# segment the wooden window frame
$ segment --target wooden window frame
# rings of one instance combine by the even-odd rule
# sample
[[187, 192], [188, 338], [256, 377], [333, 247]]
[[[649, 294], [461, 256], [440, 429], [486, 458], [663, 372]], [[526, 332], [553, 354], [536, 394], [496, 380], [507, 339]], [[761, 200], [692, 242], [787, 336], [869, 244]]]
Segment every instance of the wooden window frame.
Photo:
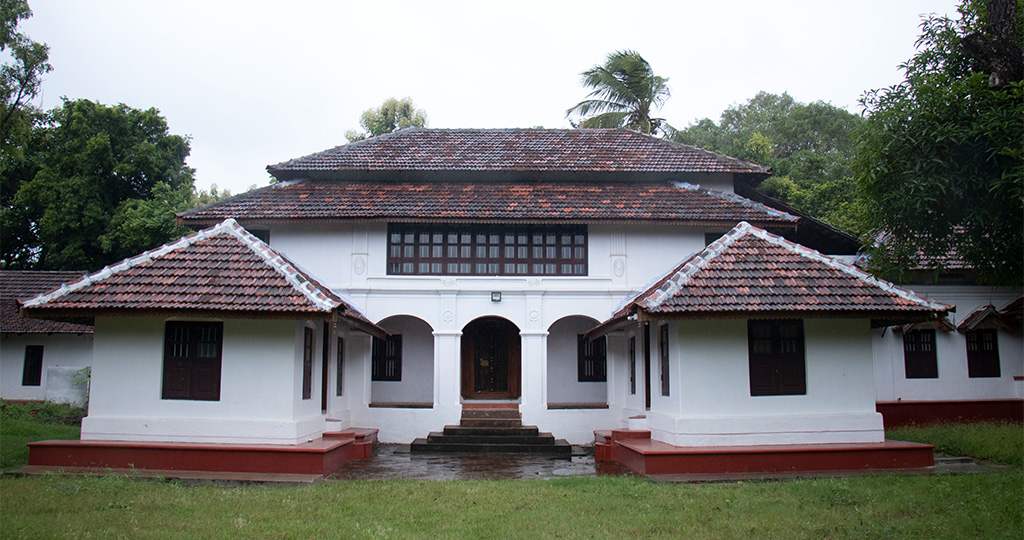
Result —
[[1001, 370], [998, 346], [998, 332], [994, 329], [979, 329], [965, 332], [965, 337], [967, 352], [968, 374], [970, 378], [997, 378], [1001, 376]]
[[[750, 390], [751, 396], [771, 396], [806, 395], [806, 372], [805, 339], [803, 320], [748, 320], [748, 357]], [[791, 329], [796, 330], [794, 335], [786, 335]], [[762, 330], [767, 329], [767, 337]]]
[[670, 379], [669, 375], [670, 371], [669, 338], [668, 324], [659, 325], [659, 348], [660, 362], [661, 396], [670, 396]]
[[44, 346], [40, 345], [26, 345], [25, 350], [23, 369], [22, 386], [41, 386]]
[[630, 395], [636, 395], [636, 336], [630, 336], [628, 343], [628, 349], [629, 367], [630, 371], [629, 376], [629, 383]]
[[165, 325], [165, 337], [163, 366], [162, 399], [205, 401], [220, 401], [223, 340], [223, 322], [167, 321]]
[[383, 340], [376, 337], [372, 337], [371, 352], [371, 381], [399, 382], [402, 380], [402, 335], [392, 335]]
[[589, 239], [586, 225], [500, 225], [468, 224], [462, 225], [410, 223], [392, 223], [388, 225], [386, 270], [388, 275], [578, 276], [588, 276]]
[[344, 337], [338, 336], [336, 342], [336, 392], [335, 396], [344, 396]]
[[305, 400], [311, 399], [312, 395], [313, 371], [314, 337], [314, 332], [312, 328], [304, 327], [304, 331], [302, 365], [303, 372], [302, 379], [302, 399]]
[[583, 334], [578, 334], [577, 360], [578, 382], [607, 382], [607, 342], [605, 336], [592, 340], [586, 340]]
[[903, 336], [905, 375], [906, 379], [929, 379], [938, 378], [938, 373], [936, 343], [936, 334], [934, 329], [921, 329], [904, 332]]

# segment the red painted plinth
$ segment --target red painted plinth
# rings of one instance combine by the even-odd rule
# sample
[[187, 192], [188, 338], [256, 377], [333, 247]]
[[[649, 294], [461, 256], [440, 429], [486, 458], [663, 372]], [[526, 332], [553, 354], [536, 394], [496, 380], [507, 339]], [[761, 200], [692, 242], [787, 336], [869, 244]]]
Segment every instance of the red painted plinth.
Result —
[[122, 469], [126, 468], [166, 470], [329, 475], [354, 459], [368, 457], [376, 440], [376, 430], [350, 430], [345, 432], [329, 433], [322, 438], [300, 445], [262, 445], [140, 442], [126, 441], [96, 441], [52, 440], [29, 443], [29, 465], [51, 467], [81, 467]]
[[1016, 399], [1001, 400], [973, 401], [883, 402], [876, 403], [876, 410], [883, 415], [884, 424], [887, 428], [915, 424], [922, 425], [943, 422], [982, 421], [1006, 421], [1020, 423], [1024, 422], [1024, 400]]
[[733, 446], [701, 447], [680, 447], [650, 439], [647, 431], [616, 430], [611, 434], [610, 460], [642, 475], [667, 474], [699, 474], [803, 471], [825, 471], [930, 467], [934, 465], [932, 445], [893, 441], [878, 443]]

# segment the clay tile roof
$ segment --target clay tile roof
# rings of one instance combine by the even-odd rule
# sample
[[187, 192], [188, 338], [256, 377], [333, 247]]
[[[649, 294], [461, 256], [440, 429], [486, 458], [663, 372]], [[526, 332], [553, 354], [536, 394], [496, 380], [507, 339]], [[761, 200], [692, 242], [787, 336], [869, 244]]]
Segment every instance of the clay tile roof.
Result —
[[801, 317], [930, 318], [948, 311], [952, 307], [935, 302], [872, 276], [852, 266], [774, 235], [743, 222], [699, 253], [688, 258], [649, 288], [632, 299], [615, 317], [622, 317], [641, 309], [655, 319], [660, 314], [693, 318], [741, 317], [746, 318]]
[[85, 272], [67, 271], [0, 271], [0, 332], [14, 334], [92, 334], [94, 328], [90, 325], [26, 318], [21, 318], [18, 300], [26, 300], [59, 287], [63, 283], [82, 277]]
[[681, 182], [536, 182], [518, 181], [477, 183], [473, 182], [445, 182], [299, 181], [279, 184], [243, 194], [179, 214], [179, 222], [191, 225], [205, 225], [231, 217], [247, 223], [281, 220], [461, 220], [483, 221], [528, 220], [569, 222], [616, 221], [665, 221], [678, 223], [731, 225], [742, 220], [769, 226], [795, 227], [798, 218], [730, 193], [707, 189]]
[[767, 176], [771, 169], [690, 146], [624, 129], [439, 129], [409, 128], [269, 166], [268, 171], [281, 180], [305, 176], [311, 171], [506, 171], [563, 172], [730, 172]]
[[[1016, 326], [1014, 317], [1012, 312], [1007, 310], [1005, 315], [993, 305], [987, 304], [976, 308], [969, 314], [965, 317], [957, 327], [957, 331], [962, 333], [978, 329], [1002, 329], [1009, 332], [1014, 330]], [[1013, 302], [1007, 305], [1008, 308]]]
[[329, 318], [335, 314], [351, 323], [376, 328], [356, 310], [328, 288], [229, 219], [215, 226], [107, 268], [48, 293], [23, 302], [23, 314], [30, 316], [80, 317], [97, 315], [204, 314], [227, 317], [307, 318]]

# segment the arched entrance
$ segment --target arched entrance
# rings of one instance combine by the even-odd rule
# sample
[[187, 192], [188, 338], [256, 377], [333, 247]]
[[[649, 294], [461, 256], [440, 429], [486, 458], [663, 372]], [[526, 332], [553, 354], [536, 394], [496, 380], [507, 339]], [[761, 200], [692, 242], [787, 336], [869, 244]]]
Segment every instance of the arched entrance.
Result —
[[515, 399], [521, 395], [521, 345], [518, 327], [506, 319], [495, 317], [485, 317], [473, 321], [464, 327], [461, 340], [462, 364], [462, 397], [466, 399]]

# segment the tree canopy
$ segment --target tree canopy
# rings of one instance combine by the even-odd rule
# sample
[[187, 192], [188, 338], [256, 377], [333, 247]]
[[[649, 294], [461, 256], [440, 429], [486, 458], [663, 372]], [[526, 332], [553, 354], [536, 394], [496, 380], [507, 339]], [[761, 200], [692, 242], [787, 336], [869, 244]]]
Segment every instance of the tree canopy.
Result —
[[1024, 11], [1017, 0], [994, 0], [987, 5], [998, 8], [996, 20], [986, 19], [986, 8], [980, 1], [963, 3], [958, 20], [932, 15], [922, 22], [917, 54], [903, 65], [906, 80], [894, 86], [866, 93], [861, 101], [870, 116], [858, 135], [857, 179], [865, 197], [869, 227], [882, 241], [871, 247], [873, 265], [886, 277], [897, 279], [921, 263], [930, 263], [940, 273], [946, 260], [960, 260], [978, 272], [981, 280], [994, 285], [1020, 285], [1024, 277], [1024, 158], [1024, 88], [1020, 79], [1021, 67], [993, 70], [993, 63], [977, 58], [965, 41], [982, 36], [1020, 63]]
[[370, 137], [382, 135], [400, 129], [411, 127], [426, 127], [427, 121], [427, 116], [424, 110], [416, 108], [411, 98], [405, 97], [401, 99], [391, 98], [387, 99], [380, 107], [368, 109], [361, 114], [360, 123], [365, 132], [358, 132], [354, 130], [347, 131], [345, 135], [350, 143]]
[[48, 46], [33, 41], [17, 29], [19, 22], [30, 17], [31, 12], [25, 0], [0, 0], [0, 53], [6, 53], [9, 58], [0, 68], [0, 94], [3, 98], [3, 107], [0, 111], [0, 151], [7, 153], [17, 151], [21, 141], [25, 140], [39, 112], [30, 105], [31, 101], [39, 92], [42, 75], [52, 70], [48, 60]]
[[587, 99], [568, 109], [566, 113], [567, 118], [577, 117], [580, 123], [574, 127], [589, 128], [610, 128], [623, 127], [645, 133], [666, 133], [672, 129], [663, 119], [650, 116], [671, 96], [667, 78], [656, 76], [648, 62], [634, 50], [611, 52], [603, 65], [597, 65], [581, 74], [583, 86], [592, 89]]
[[760, 186], [761, 191], [845, 231], [856, 234], [860, 232], [859, 199], [853, 178], [852, 163], [855, 156], [853, 130], [863, 122], [862, 118], [843, 109], [824, 102], [801, 103], [787, 93], [781, 95], [760, 92], [744, 104], [731, 106], [723, 112], [718, 123], [705, 118], [673, 134], [674, 140], [774, 168], [773, 175]]
[[35, 269], [95, 269], [164, 243], [189, 232], [174, 225], [174, 213], [195, 205], [193, 170], [184, 163], [190, 147], [186, 137], [169, 134], [167, 124], [156, 109], [139, 110], [124, 105], [106, 106], [86, 100], [64, 101], [63, 105], [46, 113], [17, 152], [0, 155], [0, 169], [3, 185], [0, 194], [0, 264], [6, 268]]

